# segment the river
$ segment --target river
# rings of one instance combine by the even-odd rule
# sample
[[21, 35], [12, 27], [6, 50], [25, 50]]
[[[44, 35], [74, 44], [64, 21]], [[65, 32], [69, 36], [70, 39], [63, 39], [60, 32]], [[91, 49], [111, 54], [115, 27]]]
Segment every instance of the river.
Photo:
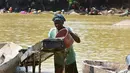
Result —
[[[116, 62], [120, 63], [125, 64], [125, 58], [130, 52], [130, 38], [129, 40], [130, 35], [129, 33], [130, 31], [129, 26], [121, 26], [105, 25], [86, 25], [85, 26], [86, 22], [74, 22], [72, 25], [72, 22], [66, 22], [66, 25], [72, 27], [74, 31], [78, 34], [81, 39], [81, 43], [74, 43], [74, 47], [76, 54], [77, 65], [79, 73], [82, 73], [83, 61], [87, 59], [92, 60], [103, 60], [112, 62]], [[53, 57], [51, 57], [51, 58], [42, 63], [43, 72], [47, 72], [51, 73], [51, 72], [53, 73], [54, 69], [53, 61]], [[70, 25], [67, 24], [70, 23]]]
[[[76, 53], [77, 66], [78, 68], [79, 73], [82, 73], [83, 61], [87, 59], [92, 60], [104, 60], [114, 62], [125, 63], [125, 58], [130, 52], [130, 38], [129, 40], [130, 34], [129, 35], [130, 30], [130, 26], [119, 26], [107, 25], [104, 23], [113, 23], [104, 21], [101, 25], [97, 25], [93, 24], [96, 22], [82, 21], [78, 21], [76, 17], [74, 20], [76, 19], [76, 21], [69, 21], [65, 22], [65, 25], [68, 26], [72, 27], [75, 33], [76, 32], [78, 34], [81, 39], [81, 43], [74, 43], [74, 49]], [[1, 36], [0, 40], [3, 42], [13, 42], [20, 45], [24, 47], [30, 46], [34, 44], [40, 40], [47, 38], [47, 34], [49, 30], [53, 25], [48, 25], [53, 23], [52, 22], [50, 19], [51, 16], [52, 18], [52, 15], [21, 15], [17, 14], [13, 16], [13, 14], [1, 15], [1, 20], [0, 29], [1, 27], [0, 34], [1, 32], [0, 38]], [[47, 73], [54, 73], [53, 56], [42, 63], [42, 72]], [[109, 17], [110, 19], [113, 17]], [[47, 18], [48, 16], [49, 18]]]

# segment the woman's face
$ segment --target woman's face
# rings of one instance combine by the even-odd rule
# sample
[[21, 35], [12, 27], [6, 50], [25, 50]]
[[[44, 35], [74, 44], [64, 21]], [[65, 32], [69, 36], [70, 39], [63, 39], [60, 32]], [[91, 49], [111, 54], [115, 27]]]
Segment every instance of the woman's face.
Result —
[[63, 25], [63, 21], [59, 20], [58, 20], [54, 21], [54, 23], [55, 27], [59, 30], [63, 28], [64, 28]]

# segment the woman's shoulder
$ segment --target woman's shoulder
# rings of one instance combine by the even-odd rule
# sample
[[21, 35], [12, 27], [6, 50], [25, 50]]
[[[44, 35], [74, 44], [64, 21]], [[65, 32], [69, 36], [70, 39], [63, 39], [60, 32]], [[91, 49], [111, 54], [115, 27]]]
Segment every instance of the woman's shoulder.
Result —
[[64, 27], [66, 28], [70, 31], [74, 30], [70, 27]]
[[55, 30], [57, 28], [54, 27], [49, 30]]
[[56, 28], [54, 27], [49, 30], [52, 31], [56, 30]]

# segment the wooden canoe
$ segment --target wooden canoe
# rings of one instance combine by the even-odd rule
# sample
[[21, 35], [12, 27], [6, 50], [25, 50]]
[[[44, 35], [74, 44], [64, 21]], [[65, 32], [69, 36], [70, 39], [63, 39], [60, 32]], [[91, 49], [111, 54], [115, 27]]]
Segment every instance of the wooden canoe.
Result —
[[19, 54], [19, 50], [23, 48], [22, 47], [14, 43], [10, 42], [6, 43], [0, 43], [0, 62], [1, 60], [0, 65], [0, 73], [14, 73], [16, 68], [19, 64], [20, 62], [20, 58], [23, 54], [21, 51]]
[[87, 60], [83, 61], [83, 70], [82, 68], [83, 72], [84, 73], [117, 73], [124, 69], [127, 69], [127, 66], [124, 64], [115, 63], [106, 61], [92, 60]]

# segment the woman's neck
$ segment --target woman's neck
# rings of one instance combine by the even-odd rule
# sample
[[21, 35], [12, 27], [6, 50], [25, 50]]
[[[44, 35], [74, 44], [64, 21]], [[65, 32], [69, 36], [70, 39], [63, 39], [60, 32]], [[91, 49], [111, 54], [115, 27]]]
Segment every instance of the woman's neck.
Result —
[[59, 31], [64, 28], [66, 28], [64, 26], [60, 29], [56, 29]]

